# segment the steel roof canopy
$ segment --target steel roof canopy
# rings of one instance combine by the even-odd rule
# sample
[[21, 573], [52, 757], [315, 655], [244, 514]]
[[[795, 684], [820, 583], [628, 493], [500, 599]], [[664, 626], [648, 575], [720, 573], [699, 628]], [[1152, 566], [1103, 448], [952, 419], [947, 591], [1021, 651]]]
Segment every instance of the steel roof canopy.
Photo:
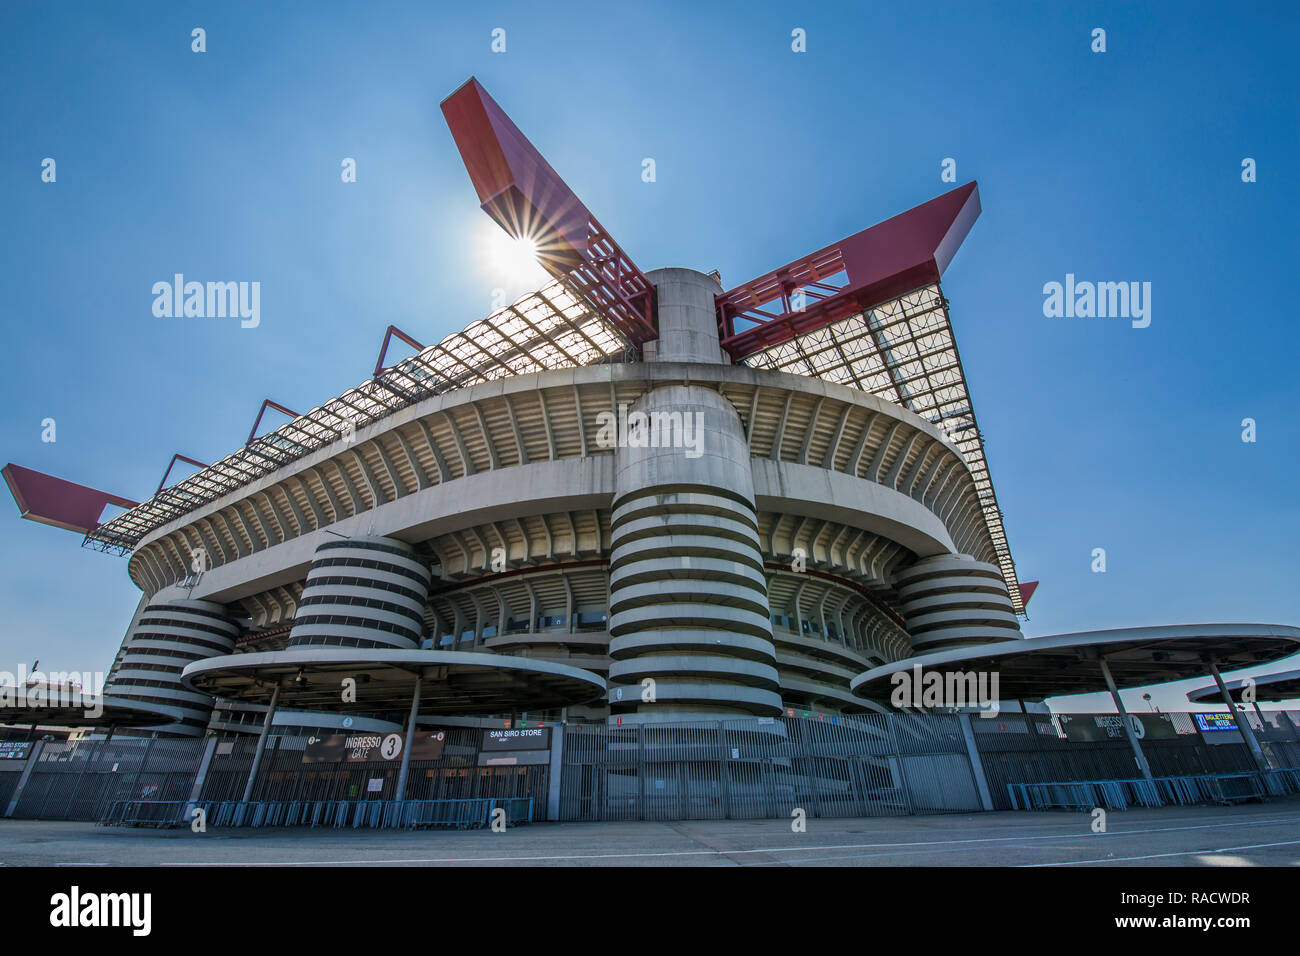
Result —
[[441, 103], [441, 108], [483, 208], [505, 231], [516, 238], [526, 236], [538, 240], [539, 253], [566, 272], [580, 264], [588, 246], [587, 222], [591, 213], [476, 79], [472, 78]]
[[484, 211], [512, 237], [527, 239], [534, 243], [538, 260], [552, 275], [575, 286], [579, 292], [637, 346], [658, 337], [654, 287], [580, 200], [475, 78], [471, 78], [440, 105]]
[[[716, 296], [721, 345], [738, 361], [763, 349], [883, 303], [926, 284], [937, 283], [981, 211], [977, 182], [971, 182]], [[799, 289], [810, 301], [800, 309], [792, 307], [790, 298]], [[837, 288], [824, 281], [844, 272], [847, 282]], [[736, 331], [737, 319], [759, 323], [750, 328]], [[773, 313], [762, 308], [780, 300], [781, 312]]]
[[[635, 358], [637, 347], [657, 337], [655, 289], [477, 80], [472, 77], [440, 105], [483, 209], [510, 234], [536, 242], [541, 262], [558, 281], [428, 348], [401, 332], [396, 333], [419, 353], [390, 367], [383, 366], [391, 327], [372, 379], [300, 417], [277, 405], [294, 420], [259, 438], [255, 427], [244, 447], [168, 488], [164, 482], [144, 505], [63, 483], [132, 510], [102, 525], [78, 511], [70, 521], [31, 508], [35, 519], [86, 532], [85, 546], [128, 554], [150, 534], [296, 460], [339, 440], [348, 424], [360, 428], [428, 396], [505, 376]], [[968, 463], [989, 533], [990, 557], [1001, 567], [1015, 610], [1022, 613], [1027, 596], [1019, 586], [950, 323], [938, 280], [980, 212], [979, 189], [973, 181], [717, 297], [725, 348], [751, 365], [852, 385], [916, 413], [940, 428]], [[789, 296], [800, 288], [814, 301], [808, 308], [794, 308]], [[775, 315], [760, 308], [779, 298], [785, 311]], [[734, 332], [738, 317], [757, 322], [752, 329]], [[9, 480], [26, 513], [16, 482]]]

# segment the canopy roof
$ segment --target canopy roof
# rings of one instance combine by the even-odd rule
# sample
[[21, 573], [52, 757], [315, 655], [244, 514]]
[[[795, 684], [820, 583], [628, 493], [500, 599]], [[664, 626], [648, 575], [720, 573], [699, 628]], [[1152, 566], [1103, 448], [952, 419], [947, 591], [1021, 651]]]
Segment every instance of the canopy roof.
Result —
[[[1300, 699], [1300, 668], [1255, 677], [1224, 681], [1230, 696], [1236, 701], [1242, 701], [1242, 692], [1248, 687], [1254, 686], [1255, 700], [1261, 702], [1275, 702]], [[1186, 696], [1189, 701], [1195, 703], [1222, 703], [1222, 697], [1216, 684], [1212, 683], [1188, 692]]]
[[850, 685], [856, 696], [887, 701], [893, 689], [892, 675], [919, 667], [924, 672], [984, 671], [997, 673], [1000, 698], [1038, 700], [1049, 697], [1103, 691], [1107, 689], [1100, 667], [1093, 663], [1104, 657], [1120, 690], [1207, 675], [1211, 660], [1222, 670], [1233, 670], [1278, 661], [1300, 651], [1300, 628], [1257, 624], [1204, 624], [1143, 627], [1074, 633], [947, 650], [905, 659], [862, 673]]
[[[110, 696], [99, 698], [86, 698], [80, 707], [54, 703], [22, 707], [6, 707], [0, 711], [0, 723], [12, 725], [34, 725], [57, 727], [148, 727], [174, 723], [176, 718], [134, 701]], [[100, 711], [99, 716], [91, 716], [90, 711]]]
[[[227, 655], [193, 662], [186, 667], [181, 678], [188, 687], [223, 698], [268, 703], [275, 686], [281, 689], [278, 703], [298, 709], [337, 712], [383, 712], [409, 709], [417, 675], [423, 677], [420, 714], [496, 714], [519, 710], [546, 709], [590, 701], [605, 694], [605, 679], [595, 674], [572, 666], [495, 654], [455, 651], [299, 647], [282, 651]], [[356, 701], [343, 701], [341, 691], [345, 677], [356, 679]]]

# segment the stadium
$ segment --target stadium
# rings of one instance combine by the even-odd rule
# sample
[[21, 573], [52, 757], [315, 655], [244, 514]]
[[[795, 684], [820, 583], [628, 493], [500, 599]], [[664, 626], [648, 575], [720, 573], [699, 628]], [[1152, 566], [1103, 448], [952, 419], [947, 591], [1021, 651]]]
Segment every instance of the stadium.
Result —
[[[672, 784], [634, 767], [638, 806], [648, 786], [679, 792], [673, 813], [692, 814], [690, 793], [719, 784], [699, 767], [720, 750], [729, 815], [751, 796], [758, 816], [800, 799], [786, 778], [809, 753], [777, 750], [814, 739], [790, 722], [803, 718], [861, 741], [860, 770], [799, 769], [822, 795], [883, 806], [907, 763], [871, 749], [888, 737], [894, 756], [911, 755], [908, 809], [1001, 806], [979, 772], [946, 797], [947, 758], [974, 755], [968, 722], [944, 724], [948, 751], [910, 724], [899, 742], [886, 677], [928, 662], [947, 668], [983, 661], [1018, 680], [1011, 698], [1030, 702], [1064, 691], [1070, 661], [1098, 660], [1108, 688], [1169, 680], [1278, 660], [1300, 649], [1300, 630], [1237, 625], [1145, 635], [1114, 652], [1136, 661], [1127, 680], [1105, 651], [1115, 632], [1067, 636], [1064, 662], [1007, 669], [1025, 644], [1019, 625], [1035, 585], [1018, 579], [940, 279], [981, 212], [973, 182], [736, 286], [690, 267], [641, 271], [475, 80], [444, 101], [442, 109], [484, 210], [532, 250], [553, 278], [546, 286], [431, 346], [390, 325], [370, 379], [302, 414], [265, 400], [244, 446], [211, 464], [175, 456], [154, 496], [140, 503], [10, 465], [4, 475], [24, 516], [83, 534], [86, 546], [121, 555], [141, 597], [104, 685], [104, 721], [117, 740], [235, 739], [252, 800], [265, 757], [274, 775], [308, 753], [266, 754], [267, 737], [408, 733], [400, 771], [376, 792], [404, 802], [418, 728], [467, 736], [484, 729], [597, 729], [541, 756], [506, 741], [498, 765], [551, 770], [510, 794], [581, 803], [611, 793], [619, 772], [562, 783], [557, 761], [580, 760], [583, 742], [636, 741], [636, 748], [717, 732], [717, 741], [688, 740]], [[760, 749], [768, 762], [748, 776], [739, 763]], [[177, 460], [198, 470], [167, 485]], [[268, 409], [288, 421], [258, 434]], [[485, 741], [474, 766], [493, 766]], [[105, 506], [126, 510], [100, 524]]]

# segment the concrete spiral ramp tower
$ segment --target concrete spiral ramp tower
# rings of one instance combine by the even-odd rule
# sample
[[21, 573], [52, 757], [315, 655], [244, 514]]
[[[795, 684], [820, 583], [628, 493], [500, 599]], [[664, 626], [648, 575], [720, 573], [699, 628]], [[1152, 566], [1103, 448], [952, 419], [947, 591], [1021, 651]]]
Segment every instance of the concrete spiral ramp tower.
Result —
[[408, 649], [419, 647], [423, 626], [423, 610], [428, 594], [430, 573], [408, 544], [386, 537], [358, 537], [328, 541], [317, 547], [290, 635], [289, 647], [319, 646]]
[[241, 628], [226, 615], [222, 605], [206, 601], [176, 599], [148, 604], [140, 613], [106, 682], [105, 693], [172, 717], [176, 723], [150, 728], [163, 733], [184, 736], [202, 736], [214, 707], [212, 697], [183, 685], [181, 675], [185, 666], [193, 662], [232, 653]]
[[895, 579], [902, 602], [902, 611], [916, 652], [935, 650], [954, 645], [982, 644], [1023, 638], [1005, 581], [998, 568], [967, 555], [953, 554], [928, 557], [899, 573]]
[[[609, 700], [612, 713], [632, 722], [734, 715], [774, 715], [781, 704], [755, 506], [749, 450], [738, 414], [715, 390], [689, 385], [666, 385], [648, 391], [627, 411], [628, 433], [620, 436], [611, 523]], [[667, 269], [648, 274], [658, 289], [661, 332], [653, 357], [659, 362], [721, 362], [712, 304], [717, 285], [710, 277], [687, 269]]]

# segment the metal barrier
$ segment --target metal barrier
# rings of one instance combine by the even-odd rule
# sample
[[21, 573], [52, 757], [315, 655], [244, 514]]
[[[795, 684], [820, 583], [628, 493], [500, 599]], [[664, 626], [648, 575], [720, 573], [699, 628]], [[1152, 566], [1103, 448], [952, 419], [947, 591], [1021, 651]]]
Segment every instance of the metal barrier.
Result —
[[102, 825], [168, 827], [179, 826], [186, 822], [183, 815], [187, 803], [180, 801], [152, 801], [123, 800], [112, 802], [100, 822]]
[[297, 826], [347, 828], [445, 828], [468, 829], [487, 828], [496, 821], [498, 812], [503, 813], [502, 822], [509, 827], [533, 822], [533, 797], [435, 800], [313, 801], [173, 801], [127, 800], [113, 802], [101, 820], [100, 825], [172, 827], [188, 826], [201, 817], [205, 825], [217, 827], [280, 827]]
[[756, 718], [622, 726], [571, 723], [565, 729], [558, 818], [562, 820], [649, 820], [786, 818], [799, 811], [813, 818], [894, 815], [922, 812], [965, 812], [982, 809], [969, 753], [958, 717], [950, 715], [863, 715], [812, 719]]
[[206, 742], [197, 738], [154, 739], [121, 737], [110, 740], [49, 741], [42, 747], [13, 814], [16, 818], [43, 819], [98, 820], [113, 801], [140, 800], [177, 801], [189, 796]]
[[429, 827], [480, 828], [491, 826], [493, 813], [499, 809], [505, 811], [504, 819], [507, 825], [517, 825], [533, 822], [534, 801], [532, 797], [451, 800], [422, 800], [390, 801], [395, 807], [394, 812], [400, 823], [394, 823], [408, 829]]
[[1263, 799], [1267, 793], [1266, 784], [1259, 774], [1248, 773], [1244, 774], [1225, 774], [1206, 777], [1194, 778], [1205, 797], [1215, 802], [1226, 804], [1254, 799]]
[[16, 818], [94, 820], [134, 826], [187, 826], [195, 808], [203, 809], [206, 825], [231, 827], [414, 828], [473, 828], [487, 826], [493, 809], [506, 809], [511, 823], [526, 822], [543, 807], [558, 820], [654, 820], [880, 816], [991, 809], [1124, 807], [1235, 801], [1300, 794], [1300, 726], [1291, 715], [1260, 732], [1272, 770], [1261, 775], [1244, 743], [1205, 739], [1187, 714], [1175, 713], [1150, 725], [1142, 746], [1157, 780], [1142, 781], [1116, 715], [1010, 713], [989, 717], [913, 713], [841, 715], [789, 711], [782, 716], [627, 725], [574, 721], [555, 731], [550, 762], [509, 766], [481, 760], [482, 727], [448, 727], [442, 757], [411, 761], [403, 801], [396, 800], [399, 768], [393, 761], [309, 760], [305, 735], [271, 735], [248, 803], [242, 803], [257, 740], [136, 738], [40, 744], [22, 773], [0, 773], [0, 811]]
[[1087, 811], [1097, 807], [1112, 809], [1126, 809], [1131, 805], [1154, 807], [1164, 805], [1154, 781], [1135, 779], [1095, 781], [1075, 781], [1008, 784], [1013, 809], [1039, 810], [1048, 809], [1065, 809]]
[[1292, 768], [1271, 769], [1266, 776], [1266, 781], [1270, 793], [1274, 795], [1296, 794], [1300, 792], [1300, 769]]
[[[1189, 805], [1208, 802], [1226, 804], [1254, 799], [1263, 799], [1271, 793], [1281, 792], [1256, 773], [1230, 773], [1186, 776], [1105, 780], [1014, 783], [1007, 785], [1012, 808], [1025, 810], [1064, 809], [1086, 811], [1099, 807], [1122, 810], [1131, 806], [1158, 807], [1168, 804]], [[1297, 771], [1272, 771], [1291, 774], [1292, 780], [1280, 786], [1295, 786], [1300, 793], [1300, 779], [1296, 779]]]

